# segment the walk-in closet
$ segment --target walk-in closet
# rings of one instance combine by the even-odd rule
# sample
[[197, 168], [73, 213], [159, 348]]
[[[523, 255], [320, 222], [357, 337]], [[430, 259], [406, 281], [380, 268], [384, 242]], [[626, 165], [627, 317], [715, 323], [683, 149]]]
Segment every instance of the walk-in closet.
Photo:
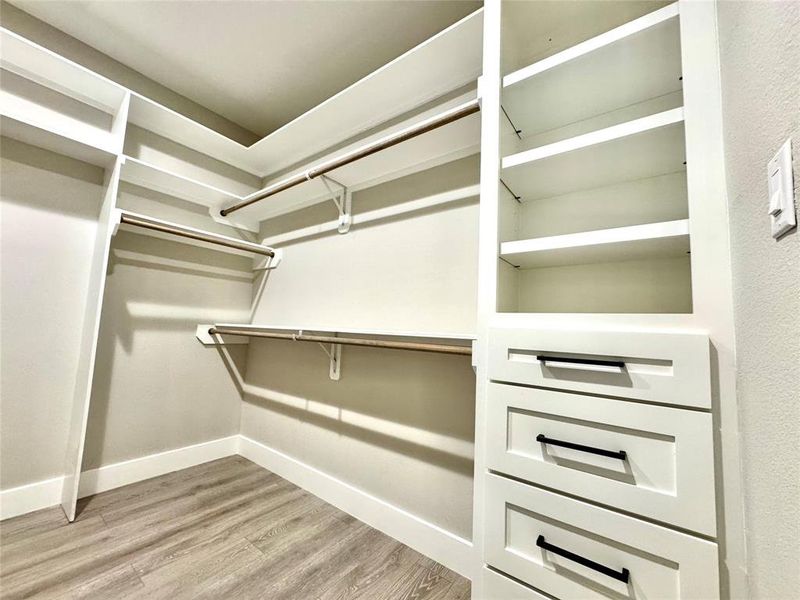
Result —
[[0, 0], [0, 393], [0, 598], [363, 600], [793, 600], [800, 588], [800, 270], [796, 201], [800, 178], [800, 1], [677, 0], [185, 0]]

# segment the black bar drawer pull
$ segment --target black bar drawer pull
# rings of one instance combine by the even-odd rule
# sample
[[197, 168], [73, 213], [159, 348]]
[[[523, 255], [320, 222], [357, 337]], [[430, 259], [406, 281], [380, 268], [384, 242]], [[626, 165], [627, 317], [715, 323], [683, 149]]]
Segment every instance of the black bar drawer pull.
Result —
[[535, 441], [545, 444], [563, 447], [589, 453], [618, 459], [623, 461], [627, 459], [627, 453], [623, 450], [617, 451], [613, 451], [602, 449], [592, 447], [565, 441], [549, 438], [542, 434], [538, 434]]
[[628, 584], [630, 577], [630, 573], [628, 569], [624, 567], [621, 571], [617, 571], [606, 566], [546, 542], [543, 535], [539, 535], [536, 542], [537, 546], [545, 550], [580, 564], [622, 582]]
[[588, 359], [568, 357], [564, 357], [549, 355], [537, 355], [536, 359], [543, 363], [554, 362], [589, 365], [591, 366], [612, 367], [622, 369], [626, 366], [624, 361], [612, 361], [596, 359]]

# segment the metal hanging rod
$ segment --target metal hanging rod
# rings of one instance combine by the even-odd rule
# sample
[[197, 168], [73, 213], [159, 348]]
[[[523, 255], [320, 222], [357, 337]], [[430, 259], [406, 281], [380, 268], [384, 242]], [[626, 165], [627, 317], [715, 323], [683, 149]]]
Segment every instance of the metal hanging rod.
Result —
[[149, 229], [232, 248], [251, 252], [269, 257], [274, 257], [275, 253], [272, 249], [253, 242], [241, 241], [226, 237], [212, 234], [184, 226], [168, 223], [129, 213], [121, 212], [120, 217], [120, 223]]
[[303, 172], [287, 178], [277, 183], [252, 197], [246, 199], [239, 203], [220, 210], [221, 216], [226, 216], [234, 212], [264, 199], [351, 163], [458, 120], [480, 111], [479, 99], [475, 99], [402, 131], [369, 144]]
[[397, 349], [460, 355], [472, 355], [472, 350], [470, 346], [463, 346], [428, 343], [409, 342], [369, 339], [315, 335], [270, 332], [245, 329], [239, 329], [232, 327], [211, 327], [208, 331], [210, 335], [235, 335], [276, 339], [360, 346]]

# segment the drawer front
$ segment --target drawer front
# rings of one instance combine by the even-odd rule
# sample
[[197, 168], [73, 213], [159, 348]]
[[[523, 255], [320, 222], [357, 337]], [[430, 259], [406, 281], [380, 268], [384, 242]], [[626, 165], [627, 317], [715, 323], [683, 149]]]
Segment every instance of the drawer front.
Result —
[[711, 542], [494, 475], [487, 475], [485, 559], [487, 564], [562, 600], [580, 600], [617, 598], [670, 600], [675, 599], [710, 600], [719, 598], [717, 545]]
[[570, 331], [560, 330], [492, 328], [489, 334], [489, 376], [493, 380], [679, 405], [711, 409], [709, 340], [705, 334], [602, 331]]
[[477, 591], [473, 584], [473, 600], [552, 600], [543, 595], [496, 571], [483, 567], [481, 571], [481, 576], [483, 584], [482, 589], [482, 593]]
[[711, 414], [547, 390], [491, 383], [488, 398], [488, 462], [491, 469], [617, 508], [714, 537], [716, 530], [712, 421]]

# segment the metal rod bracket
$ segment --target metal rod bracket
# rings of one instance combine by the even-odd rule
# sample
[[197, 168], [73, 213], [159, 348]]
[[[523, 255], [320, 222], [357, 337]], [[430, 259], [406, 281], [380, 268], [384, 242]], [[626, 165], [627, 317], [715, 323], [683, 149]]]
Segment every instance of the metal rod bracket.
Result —
[[339, 233], [343, 234], [348, 232], [352, 224], [352, 194], [347, 187], [322, 173], [319, 178], [325, 186], [331, 198], [339, 213], [338, 227], [337, 229]]
[[330, 352], [323, 343], [319, 342], [319, 346], [328, 357], [330, 361], [329, 376], [332, 381], [340, 381], [341, 369], [342, 344], [330, 344]]
[[274, 255], [271, 257], [264, 257], [263, 260], [259, 260], [253, 268], [254, 271], [265, 271], [275, 269], [282, 261], [284, 253], [283, 249], [273, 248]]

